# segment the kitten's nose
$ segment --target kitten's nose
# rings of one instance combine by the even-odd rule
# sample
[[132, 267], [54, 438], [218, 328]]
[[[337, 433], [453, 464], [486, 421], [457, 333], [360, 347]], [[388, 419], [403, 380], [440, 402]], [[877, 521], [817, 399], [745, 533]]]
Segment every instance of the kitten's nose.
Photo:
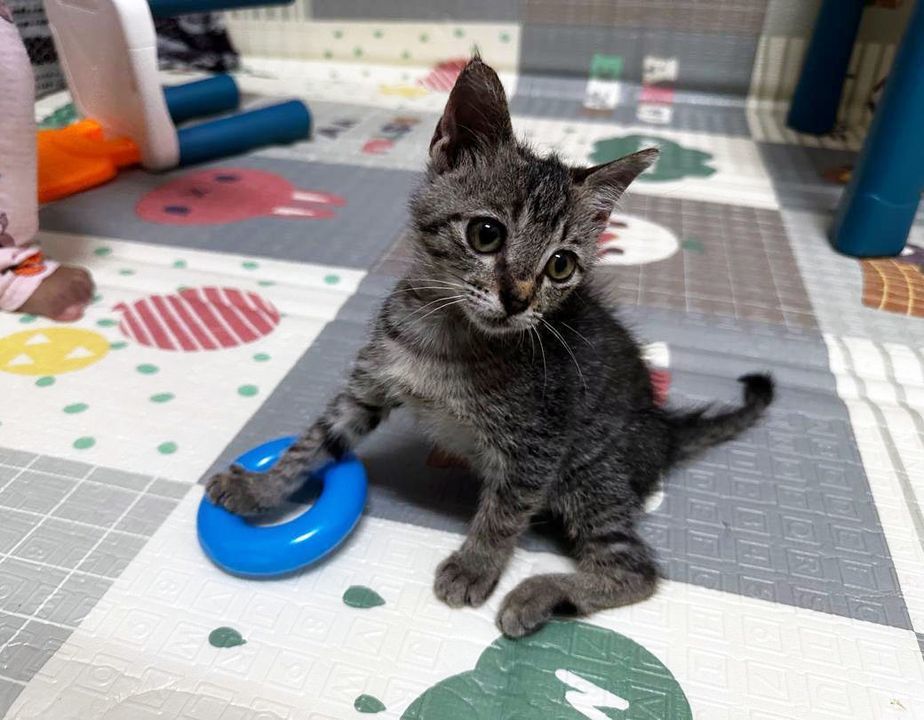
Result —
[[509, 316], [517, 315], [525, 311], [531, 303], [533, 287], [532, 283], [526, 282], [515, 282], [513, 287], [504, 288], [500, 296], [503, 307]]

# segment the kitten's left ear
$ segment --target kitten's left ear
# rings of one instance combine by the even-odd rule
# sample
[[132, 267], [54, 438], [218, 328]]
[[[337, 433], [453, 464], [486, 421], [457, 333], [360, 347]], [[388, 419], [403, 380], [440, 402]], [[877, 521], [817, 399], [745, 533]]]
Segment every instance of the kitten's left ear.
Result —
[[655, 162], [659, 154], [659, 148], [648, 148], [607, 163], [587, 168], [571, 168], [572, 181], [575, 185], [586, 189], [593, 203], [598, 206], [600, 212], [609, 215], [612, 211], [615, 204], [632, 181]]
[[513, 142], [513, 131], [504, 89], [495, 71], [481, 60], [480, 56], [476, 54], [459, 75], [451, 92], [444, 111], [431, 140], [430, 150], [431, 168], [441, 173], [456, 166], [464, 152], [490, 153], [502, 144]]

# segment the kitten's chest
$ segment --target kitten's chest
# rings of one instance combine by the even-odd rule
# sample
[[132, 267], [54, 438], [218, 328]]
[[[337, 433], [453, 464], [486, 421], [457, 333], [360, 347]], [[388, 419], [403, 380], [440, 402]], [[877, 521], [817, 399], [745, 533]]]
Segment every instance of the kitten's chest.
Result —
[[423, 430], [445, 450], [469, 457], [479, 443], [488, 420], [484, 412], [485, 405], [490, 402], [491, 390], [478, 375], [478, 369], [460, 362], [422, 356], [406, 348], [396, 345], [389, 349], [385, 376], [392, 390], [415, 415]]

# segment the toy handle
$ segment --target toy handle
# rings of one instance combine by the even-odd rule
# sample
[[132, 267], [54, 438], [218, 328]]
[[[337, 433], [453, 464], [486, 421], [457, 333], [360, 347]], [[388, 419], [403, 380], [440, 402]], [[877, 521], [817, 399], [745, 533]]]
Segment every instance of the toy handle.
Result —
[[153, 17], [158, 19], [169, 18], [184, 14], [215, 11], [232, 10], [251, 7], [262, 7], [274, 5], [290, 5], [295, 0], [162, 0], [148, 0], [148, 4]]
[[171, 86], [164, 86], [163, 91], [168, 111], [174, 123], [178, 124], [197, 117], [231, 111], [238, 108], [240, 101], [240, 94], [237, 86], [232, 77], [226, 74], [218, 74], [204, 79]]
[[304, 103], [294, 100], [177, 130], [180, 149], [180, 165], [184, 166], [245, 152], [252, 149], [275, 143], [289, 143], [308, 138], [311, 127], [311, 115]]

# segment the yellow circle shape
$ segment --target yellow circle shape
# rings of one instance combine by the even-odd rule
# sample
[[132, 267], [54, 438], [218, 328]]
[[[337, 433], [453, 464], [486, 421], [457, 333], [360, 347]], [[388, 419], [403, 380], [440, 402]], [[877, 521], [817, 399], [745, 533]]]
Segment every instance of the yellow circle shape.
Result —
[[109, 341], [99, 333], [89, 330], [70, 327], [48, 327], [19, 332], [0, 338], [0, 371], [24, 375], [55, 375], [82, 369], [101, 360], [109, 351]]

